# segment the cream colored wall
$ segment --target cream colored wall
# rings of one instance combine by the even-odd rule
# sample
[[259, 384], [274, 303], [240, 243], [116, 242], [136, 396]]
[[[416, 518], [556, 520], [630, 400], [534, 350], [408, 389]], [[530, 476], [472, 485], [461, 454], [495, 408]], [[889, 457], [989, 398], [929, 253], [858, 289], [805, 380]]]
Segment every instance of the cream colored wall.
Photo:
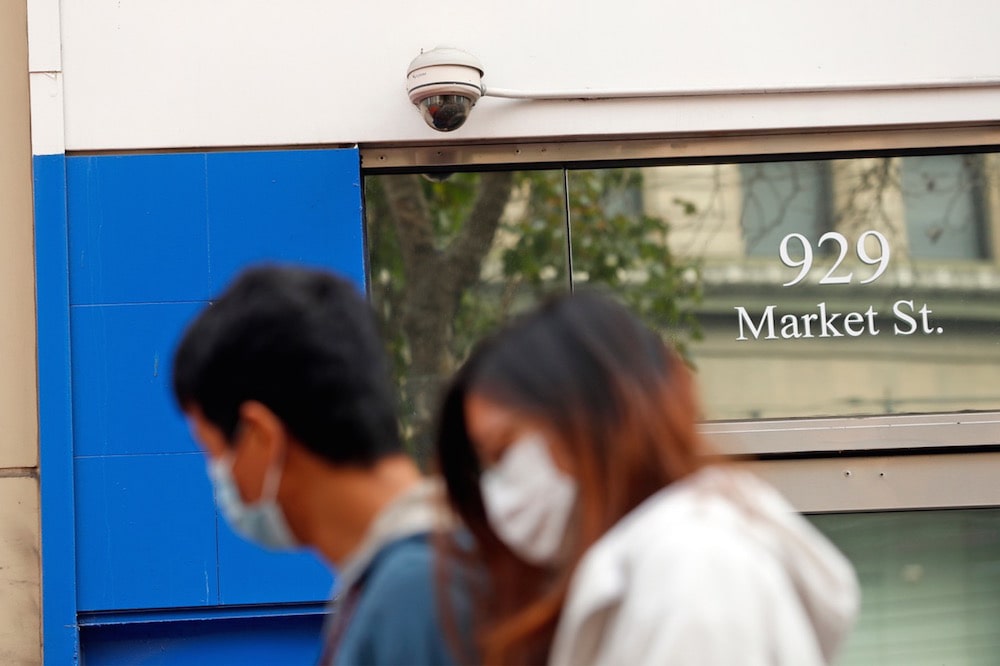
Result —
[[32, 205], [26, 9], [26, 0], [0, 0], [0, 314], [0, 414], [0, 664], [36, 664], [41, 662], [41, 627], [38, 471], [38, 444]]
[[[70, 150], [314, 144], [441, 144], [486, 141], [529, 141], [557, 137], [662, 136], [764, 130], [995, 122], [1000, 97], [995, 40], [1000, 4], [981, 0], [874, 2], [867, 0], [798, 0], [671, 2], [651, 0], [611, 3], [598, 0], [540, 3], [534, 0], [463, 4], [460, 11], [437, 11], [407, 0], [350, 3], [310, 0], [283, 3], [270, 0], [137, 2], [44, 0], [36, 4], [53, 6], [54, 28], [45, 36], [55, 55], [61, 54], [65, 96], [65, 141]], [[565, 100], [536, 103], [484, 97], [463, 127], [446, 135], [425, 126], [404, 91], [405, 68], [419, 52], [439, 44], [466, 49], [483, 61], [486, 87], [542, 91], [590, 90], [755, 91], [766, 93], [604, 101]], [[783, 94], [780, 89], [937, 83], [978, 85], [965, 89]]]

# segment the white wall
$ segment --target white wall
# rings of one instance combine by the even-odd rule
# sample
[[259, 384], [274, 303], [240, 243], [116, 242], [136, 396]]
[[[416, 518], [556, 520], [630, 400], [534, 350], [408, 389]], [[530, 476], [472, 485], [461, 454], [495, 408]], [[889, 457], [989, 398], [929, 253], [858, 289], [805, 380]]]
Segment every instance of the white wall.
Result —
[[870, 0], [770, 0], [754, 3], [737, 0], [638, 0], [633, 2], [508, 0], [504, 3], [462, 3], [451, 7], [398, 0], [350, 3], [324, 0], [93, 0], [61, 4], [61, 20], [67, 150], [330, 143], [416, 142], [570, 136], [577, 137], [752, 129], [996, 121], [1000, 116], [1000, 87], [988, 85], [971, 90], [829, 94], [766, 95], [596, 102], [520, 102], [485, 98], [463, 129], [448, 135], [428, 130], [406, 98], [404, 81], [407, 64], [422, 49], [447, 44], [471, 51], [484, 62], [487, 86], [524, 89], [633, 88], [673, 89], [807, 87], [1000, 79], [1000, 50], [995, 48], [995, 27], [1000, 24], [1000, 3], [984, 0], [877, 2]]

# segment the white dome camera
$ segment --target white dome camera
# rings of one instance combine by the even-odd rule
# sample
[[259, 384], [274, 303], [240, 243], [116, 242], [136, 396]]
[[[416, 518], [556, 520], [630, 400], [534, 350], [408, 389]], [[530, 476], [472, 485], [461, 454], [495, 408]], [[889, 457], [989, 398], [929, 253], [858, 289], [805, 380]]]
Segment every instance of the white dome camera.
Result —
[[438, 131], [446, 132], [456, 130], [464, 124], [472, 108], [483, 94], [482, 78], [483, 68], [479, 60], [470, 54], [455, 48], [439, 47], [430, 51], [422, 53], [410, 63], [407, 74], [407, 90], [411, 101], [418, 109], [428, 125]]

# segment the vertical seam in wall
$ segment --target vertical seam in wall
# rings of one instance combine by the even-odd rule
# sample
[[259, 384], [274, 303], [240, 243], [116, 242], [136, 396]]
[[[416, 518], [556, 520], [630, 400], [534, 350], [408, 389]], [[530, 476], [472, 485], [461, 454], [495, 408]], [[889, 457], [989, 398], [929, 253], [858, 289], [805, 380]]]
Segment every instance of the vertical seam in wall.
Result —
[[[208, 292], [206, 296], [206, 302], [210, 303], [218, 289], [214, 282], [212, 259], [211, 213], [209, 207], [209, 155], [205, 152], [202, 156], [204, 184], [204, 199], [206, 246], [207, 286]], [[213, 490], [213, 521], [215, 541], [215, 575], [216, 583], [214, 604], [219, 605], [223, 604], [223, 593], [221, 579], [220, 541], [219, 536], [219, 517], [217, 504], [214, 500], [214, 488]], [[213, 600], [206, 593], [206, 603], [212, 604]]]
[[211, 223], [209, 207], [209, 157], [207, 153], [202, 155], [203, 164], [204, 186], [205, 234], [206, 232], [206, 264], [208, 273], [207, 278], [207, 283], [208, 293], [206, 299], [208, 302], [214, 297], [216, 289], [214, 283], [212, 267], [212, 252]]

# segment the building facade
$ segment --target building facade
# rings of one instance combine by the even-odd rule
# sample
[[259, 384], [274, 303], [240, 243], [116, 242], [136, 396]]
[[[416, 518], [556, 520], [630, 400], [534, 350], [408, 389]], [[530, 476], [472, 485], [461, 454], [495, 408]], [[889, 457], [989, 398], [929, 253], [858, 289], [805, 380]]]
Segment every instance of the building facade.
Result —
[[26, 10], [24, 3], [3, 3], [0, 24], [0, 254], [0, 274], [0, 304], [5, 314], [0, 323], [0, 355], [3, 361], [0, 383], [0, 463], [0, 593], [0, 662], [37, 664], [41, 653], [41, 612], [39, 550], [38, 423], [35, 354], [34, 287], [32, 224], [30, 123], [28, 93]]
[[[408, 3], [234, 3], [7, 0], [0, 42], [0, 193], [3, 201], [0, 348], [6, 363], [0, 377], [0, 469], [2, 586], [0, 658], [5, 663], [267, 663], [312, 660], [332, 577], [312, 555], [274, 555], [235, 538], [216, 514], [200, 456], [168, 394], [171, 351], [181, 328], [243, 265], [262, 260], [303, 262], [344, 272], [366, 290], [381, 315], [397, 373], [405, 435], [422, 457], [435, 388], [479, 334], [548, 293], [594, 284], [612, 290], [677, 342], [697, 370], [705, 402], [706, 432], [718, 446], [774, 482], [853, 558], [866, 595], [859, 627], [843, 657], [844, 664], [997, 664], [1000, 617], [1000, 382], [1000, 58], [991, 43], [1000, 8], [974, 0], [892, 6], [861, 2], [673, 3], [527, 3], [437, 12]], [[405, 68], [418, 53], [442, 44], [462, 47], [482, 60], [485, 85], [539, 92], [600, 91], [546, 102], [482, 97], [461, 129], [444, 134], [428, 127], [406, 97]]]

